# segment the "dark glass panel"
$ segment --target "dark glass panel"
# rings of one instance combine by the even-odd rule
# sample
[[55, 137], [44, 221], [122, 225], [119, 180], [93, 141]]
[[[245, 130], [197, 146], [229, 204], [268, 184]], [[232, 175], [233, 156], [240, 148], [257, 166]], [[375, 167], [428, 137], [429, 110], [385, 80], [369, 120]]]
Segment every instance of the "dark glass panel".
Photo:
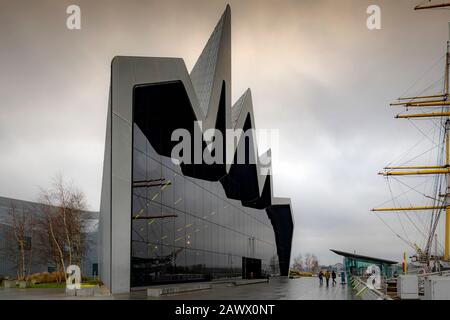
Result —
[[172, 178], [174, 182], [174, 186], [173, 190], [174, 194], [174, 202], [172, 207], [173, 207], [178, 210], [183, 212], [187, 211], [185, 207], [186, 203], [185, 190], [186, 189], [185, 184], [186, 183], [184, 178], [177, 173], [173, 173], [173, 177]]
[[179, 213], [174, 210], [173, 209], [166, 206], [162, 206], [162, 213], [161, 224], [162, 224], [161, 243], [167, 246], [172, 246], [174, 245], [175, 235], [175, 222], [179, 214]]
[[173, 248], [174, 260], [175, 263], [174, 268], [174, 272], [178, 274], [182, 274], [185, 273], [186, 261], [186, 249], [184, 248], [175, 247]]
[[206, 250], [207, 248], [207, 244], [206, 244], [208, 240], [206, 230], [204, 227], [205, 224], [203, 220], [199, 218], [195, 218], [195, 225], [193, 233], [193, 235], [195, 239], [195, 248], [201, 250]]
[[186, 225], [185, 229], [186, 239], [185, 237], [186, 248], [195, 249], [197, 249], [196, 237], [195, 233], [196, 227], [196, 218], [192, 216], [187, 214], [186, 217]]
[[[134, 125], [133, 168], [133, 181], [145, 182], [146, 185], [133, 188], [133, 204], [132, 215], [137, 218], [132, 221], [132, 286], [138, 285], [199, 280], [198, 276], [219, 278], [241, 275], [242, 257], [252, 255], [261, 260], [265, 269], [269, 269], [272, 256], [276, 253], [274, 234], [265, 210], [259, 210], [243, 207], [239, 201], [227, 199], [221, 183], [184, 177], [179, 167], [173, 164], [170, 158], [159, 156], [148, 140], [149, 137], [154, 143], [160, 143], [157, 138], [150, 136], [159, 132], [145, 128], [155, 120], [145, 118], [139, 120], [139, 125], [146, 130], [147, 138], [136, 125]], [[159, 145], [160, 150], [166, 147]], [[148, 104], [140, 105], [147, 108]]]
[[185, 179], [185, 196], [184, 200], [185, 210], [188, 213], [192, 215], [196, 215], [196, 195], [195, 193], [196, 187], [189, 179]]
[[143, 153], [147, 153], [147, 139], [139, 128], [139, 127], [134, 124], [133, 129], [133, 147]]
[[147, 157], [147, 180], [153, 181], [157, 181], [161, 179], [162, 177], [162, 169], [161, 164], [156, 161], [152, 158], [151, 157]]
[[173, 208], [174, 206], [175, 199], [174, 198], [174, 191], [175, 185], [174, 187], [175, 181], [173, 175], [173, 171], [165, 167], [162, 167], [162, 176], [163, 182], [161, 187], [161, 191], [162, 203], [168, 206]]

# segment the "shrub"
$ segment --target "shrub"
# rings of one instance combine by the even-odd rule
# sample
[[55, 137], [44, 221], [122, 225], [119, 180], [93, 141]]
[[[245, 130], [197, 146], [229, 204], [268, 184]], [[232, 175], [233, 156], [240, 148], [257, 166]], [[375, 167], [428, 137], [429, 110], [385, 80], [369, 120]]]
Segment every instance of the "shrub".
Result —
[[28, 281], [30, 281], [34, 284], [45, 283], [54, 283], [64, 281], [64, 274], [57, 272], [47, 273], [49, 272], [45, 272], [41, 273], [37, 273], [33, 274], [28, 277]]

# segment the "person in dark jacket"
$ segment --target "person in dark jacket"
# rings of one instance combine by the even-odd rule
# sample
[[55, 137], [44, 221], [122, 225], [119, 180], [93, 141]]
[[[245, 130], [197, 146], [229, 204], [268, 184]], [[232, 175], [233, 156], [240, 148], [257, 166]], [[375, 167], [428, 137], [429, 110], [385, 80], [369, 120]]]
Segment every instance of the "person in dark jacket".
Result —
[[341, 274], [341, 283], [342, 285], [346, 284], [346, 275], [345, 271], [342, 271]]
[[323, 285], [323, 276], [324, 276], [322, 271], [321, 270], [318, 276], [320, 281], [320, 285]]
[[332, 284], [335, 285], [336, 285], [336, 278], [337, 276], [334, 270], [332, 272], [331, 278], [332, 276]]

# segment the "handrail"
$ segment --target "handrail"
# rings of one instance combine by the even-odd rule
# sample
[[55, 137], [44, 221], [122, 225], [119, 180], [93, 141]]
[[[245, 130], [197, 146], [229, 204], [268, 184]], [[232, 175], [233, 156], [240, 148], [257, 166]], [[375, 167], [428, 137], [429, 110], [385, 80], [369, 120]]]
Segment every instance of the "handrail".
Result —
[[440, 276], [450, 276], [450, 270], [446, 270], [446, 271], [435, 272], [425, 273], [418, 273], [417, 271], [417, 276], [420, 277], [435, 276], [433, 275]]
[[357, 277], [352, 276], [350, 281], [354, 289], [357, 291], [356, 296], [360, 296], [361, 295], [368, 290], [372, 294], [379, 300], [393, 300], [393, 299], [382, 292], [374, 288], [370, 288], [366, 283]]

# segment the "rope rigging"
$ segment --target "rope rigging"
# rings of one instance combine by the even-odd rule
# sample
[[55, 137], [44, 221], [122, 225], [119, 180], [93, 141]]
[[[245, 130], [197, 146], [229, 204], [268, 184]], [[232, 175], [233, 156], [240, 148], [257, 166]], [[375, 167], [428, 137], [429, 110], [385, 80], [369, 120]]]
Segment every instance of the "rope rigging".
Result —
[[[450, 175], [448, 171], [450, 162], [449, 149], [449, 110], [450, 104], [448, 100], [449, 94], [449, 71], [450, 59], [449, 46], [447, 42], [447, 51], [445, 55], [438, 58], [401, 96], [405, 96], [440, 64], [441, 60], [445, 57], [445, 75], [424, 88], [420, 93], [409, 98], [398, 98], [399, 102], [390, 104], [393, 106], [403, 106], [407, 110], [400, 114], [396, 118], [408, 119], [410, 124], [422, 135], [421, 139], [400, 156], [398, 160], [390, 163], [380, 175], [385, 175], [391, 198], [390, 202], [395, 206], [391, 208], [373, 209], [374, 212], [395, 212], [401, 230], [401, 234], [395, 230], [383, 219], [377, 214], [378, 218], [399, 238], [415, 250], [418, 254], [420, 261], [430, 260], [431, 254], [431, 249], [434, 241], [436, 248], [442, 247], [435, 235], [442, 215], [442, 211], [446, 209], [446, 217], [448, 221], [448, 195], [450, 188]], [[400, 176], [418, 177], [422, 175], [432, 176], [432, 179], [427, 179], [413, 187], [395, 177]], [[425, 198], [432, 205], [423, 207], [414, 207], [408, 195], [412, 192]], [[411, 120], [430, 120], [431, 128], [424, 130]], [[411, 155], [420, 145], [421, 151], [425, 149], [423, 142], [431, 143], [431, 147], [408, 160], [403, 160]], [[413, 166], [408, 164], [423, 157], [429, 165]], [[424, 221], [417, 211], [430, 210], [432, 214]], [[420, 243], [420, 247], [410, 239], [407, 230], [412, 229], [414, 236]], [[405, 226], [399, 212], [407, 212], [404, 216], [410, 223]], [[396, 186], [400, 191], [399, 195], [394, 195], [392, 182], [397, 182]], [[400, 198], [404, 198], [409, 205], [402, 208], [399, 204]], [[446, 242], [444, 257], [448, 257], [448, 246]], [[443, 92], [441, 94], [430, 94], [430, 90]], [[396, 162], [404, 162], [399, 166], [390, 166]], [[418, 110], [418, 113], [409, 113], [410, 109]], [[446, 228], [446, 240], [449, 235]], [[412, 215], [408, 211], [414, 211]]]

